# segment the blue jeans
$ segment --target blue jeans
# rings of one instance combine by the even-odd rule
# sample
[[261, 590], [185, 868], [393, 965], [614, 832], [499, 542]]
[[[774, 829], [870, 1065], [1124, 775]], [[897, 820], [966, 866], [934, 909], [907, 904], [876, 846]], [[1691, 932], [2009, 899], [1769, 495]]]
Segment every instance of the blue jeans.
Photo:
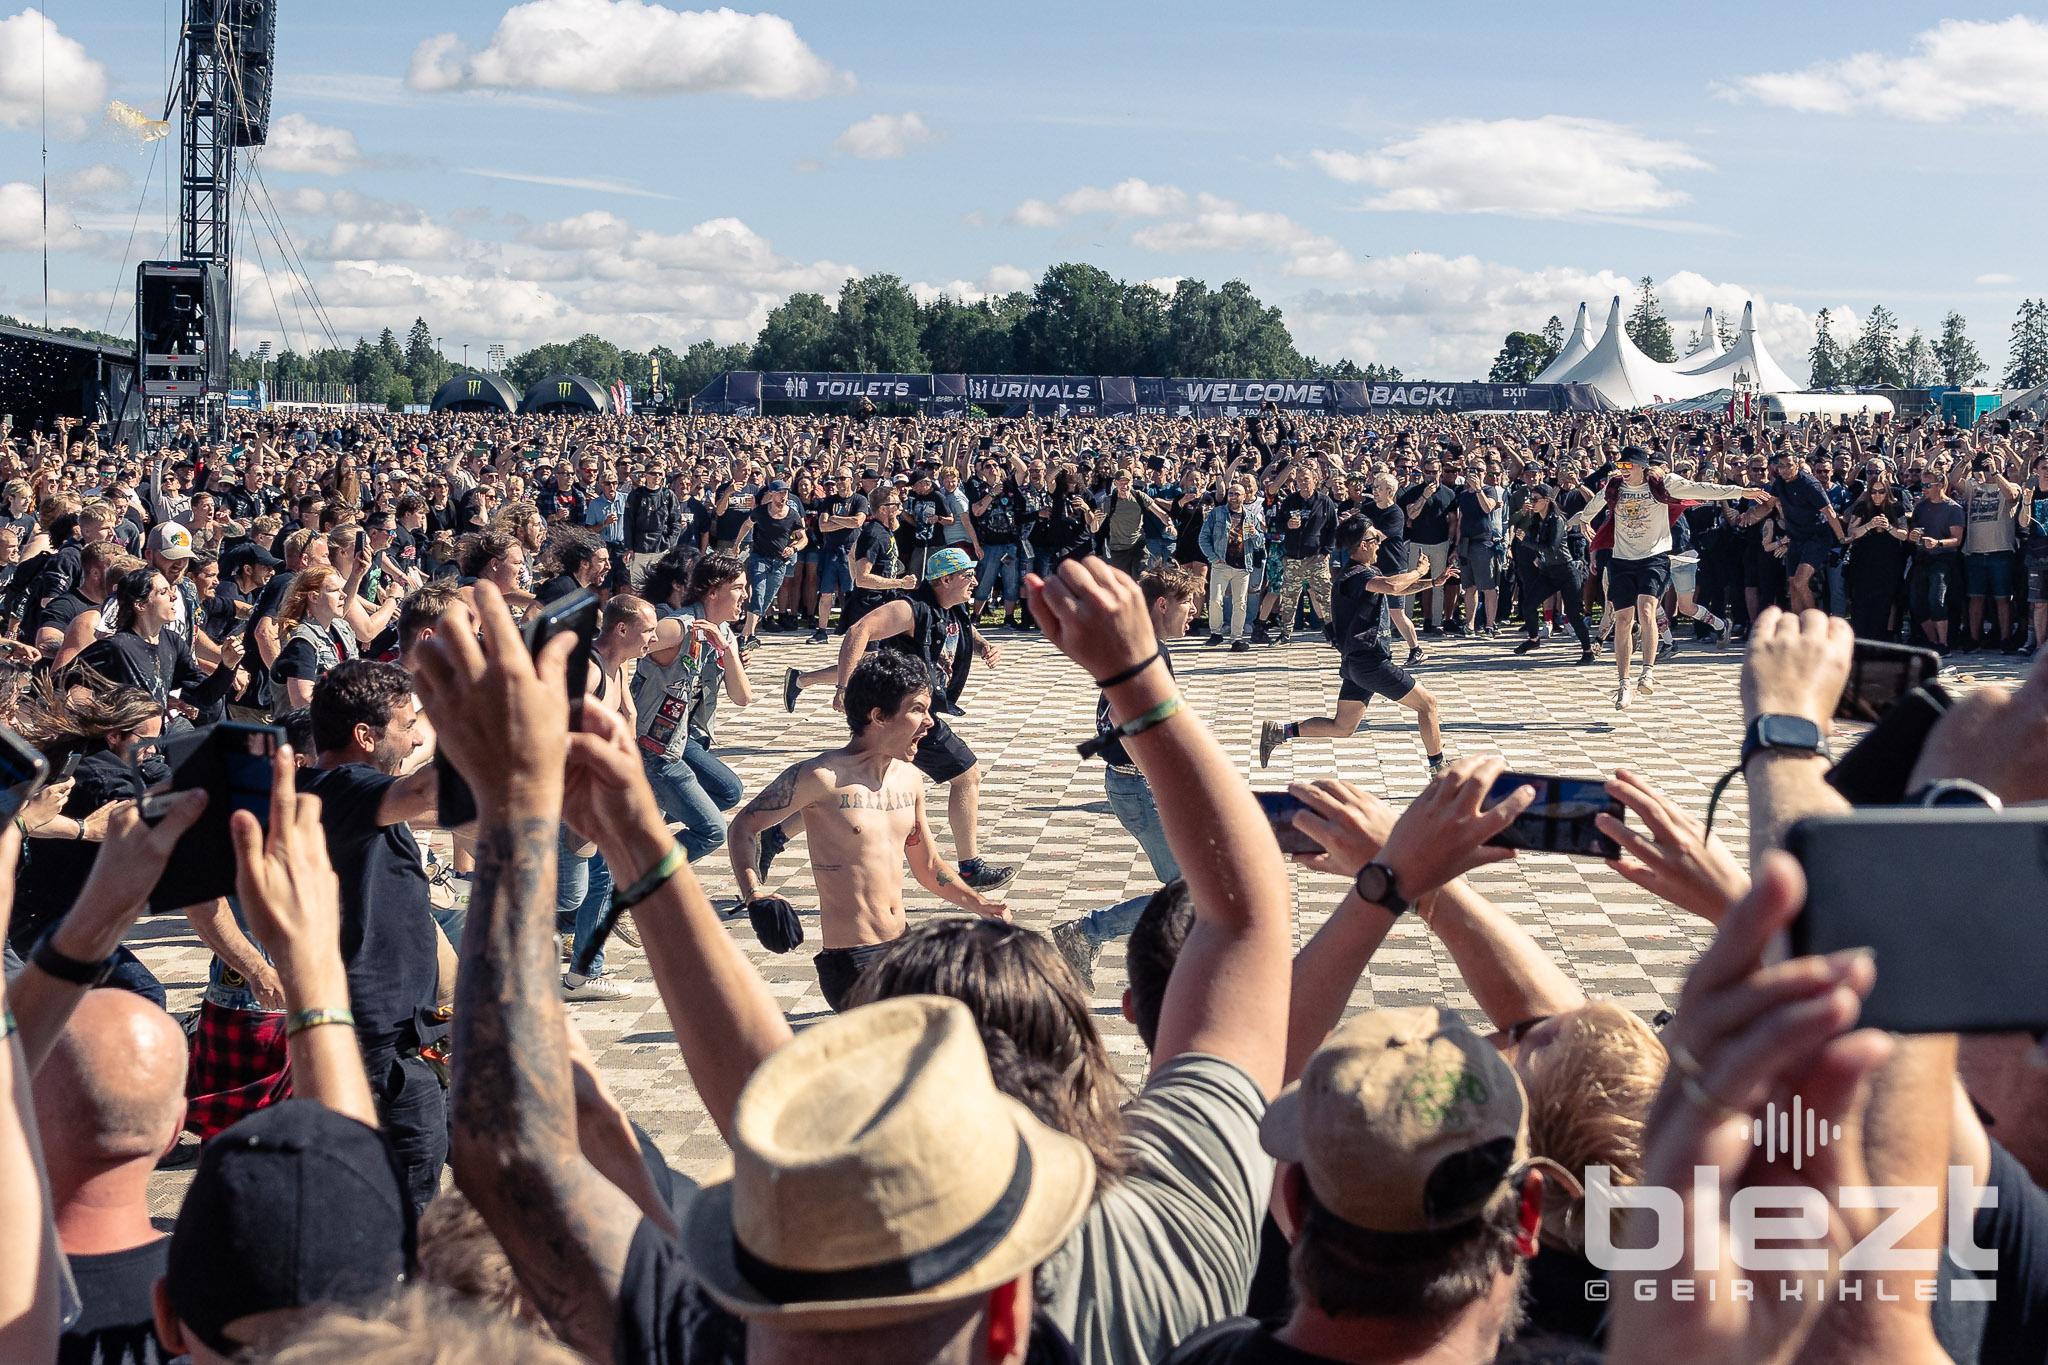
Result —
[[985, 545], [983, 556], [978, 566], [977, 581], [973, 602], [977, 612], [991, 597], [993, 588], [1000, 583], [1000, 601], [1007, 604], [1017, 602], [1019, 594], [1021, 548], [1014, 544]]
[[[571, 956], [580, 955], [594, 935], [608, 908], [614, 880], [601, 853], [579, 858], [572, 850], [581, 843], [565, 823], [560, 830], [556, 910], [558, 916], [573, 916], [574, 943]], [[604, 958], [600, 951], [592, 962], [590, 971], [594, 974], [603, 970]]]
[[678, 837], [690, 862], [696, 862], [726, 842], [726, 823], [721, 813], [738, 805], [743, 788], [733, 771], [693, 737], [687, 741], [681, 759], [669, 760], [643, 755], [643, 763], [664, 818], [684, 825]]
[[1145, 541], [1148, 568], [1172, 561], [1177, 544], [1177, 539], [1152, 536], [1148, 536]]
[[1113, 813], [1126, 830], [1137, 840], [1147, 856], [1154, 872], [1163, 885], [1181, 876], [1177, 861], [1165, 837], [1152, 790], [1143, 775], [1127, 775], [1108, 768], [1105, 772], [1105, 792]]
[[751, 591], [750, 610], [756, 616], [765, 616], [773, 607], [783, 583], [796, 561], [782, 558], [765, 559], [749, 554], [747, 561], [747, 574]]
[[1126, 937], [1134, 930], [1153, 894], [1148, 892], [1080, 917], [1075, 923], [1082, 936], [1091, 947], [1099, 947], [1110, 941]]

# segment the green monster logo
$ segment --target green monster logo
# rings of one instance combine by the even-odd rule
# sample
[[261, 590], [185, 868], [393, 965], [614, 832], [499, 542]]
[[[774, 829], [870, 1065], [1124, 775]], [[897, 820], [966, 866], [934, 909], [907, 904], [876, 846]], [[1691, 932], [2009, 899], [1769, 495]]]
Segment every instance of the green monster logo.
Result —
[[566, 380], [558, 382], [558, 397], [565, 400], [571, 396], [572, 383]]
[[469, 394], [473, 397], [481, 395], [482, 383], [481, 379], [470, 379], [467, 386]]

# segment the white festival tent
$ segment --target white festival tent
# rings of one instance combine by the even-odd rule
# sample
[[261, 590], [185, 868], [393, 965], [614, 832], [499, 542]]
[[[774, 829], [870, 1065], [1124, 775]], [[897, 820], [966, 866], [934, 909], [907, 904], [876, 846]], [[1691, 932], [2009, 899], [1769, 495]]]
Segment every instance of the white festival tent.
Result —
[[1717, 332], [1714, 309], [1709, 305], [1705, 310], [1698, 343], [1691, 352], [1677, 362], [1677, 368], [1689, 372], [1702, 368], [1722, 355], [1723, 351]]
[[1587, 336], [1588, 326], [1588, 305], [1581, 302], [1573, 329], [1557, 355], [1534, 379], [1534, 383], [1556, 383], [1591, 352], [1592, 346]]
[[1741, 388], [1763, 394], [1796, 392], [1803, 389], [1771, 356], [1754, 327], [1753, 304], [1746, 302], [1734, 346], [1708, 364], [1689, 369], [1687, 377], [1699, 385], [1692, 393], [1702, 393], [1718, 388]]
[[1695, 397], [1727, 383], [1718, 376], [1710, 383], [1648, 358], [1629, 338], [1622, 323], [1621, 300], [1617, 294], [1612, 301], [1604, 335], [1584, 358], [1553, 382], [1589, 385], [1617, 407], [1629, 409], [1646, 407], [1658, 403]]

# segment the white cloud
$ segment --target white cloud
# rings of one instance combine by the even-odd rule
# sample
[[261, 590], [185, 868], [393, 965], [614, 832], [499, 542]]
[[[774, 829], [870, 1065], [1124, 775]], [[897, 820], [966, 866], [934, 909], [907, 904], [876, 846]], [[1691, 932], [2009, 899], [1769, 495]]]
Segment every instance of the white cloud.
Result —
[[[38, 185], [25, 182], [0, 183], [0, 251], [40, 251], [44, 240], [44, 217], [42, 192]], [[52, 251], [88, 250], [99, 246], [104, 239], [98, 234], [81, 228], [70, 206], [53, 194], [48, 211], [49, 246]]]
[[1170, 297], [1175, 293], [1179, 284], [1185, 277], [1181, 276], [1162, 276], [1143, 281], [1160, 292]]
[[2048, 114], [2048, 22], [2018, 15], [1999, 21], [1947, 20], [1914, 36], [1912, 56], [1891, 56], [1871, 51], [1819, 62], [1796, 71], [1767, 73], [1741, 78], [1719, 92], [1808, 113], [1847, 114], [1866, 110], [1916, 122], [1949, 122], [1980, 111], [2037, 116]]
[[2016, 275], [2000, 273], [1979, 274], [1975, 279], [1975, 284], [1987, 286], [2005, 286], [2019, 283], [2020, 277]]
[[674, 200], [677, 196], [646, 190], [618, 180], [594, 177], [568, 177], [480, 168], [458, 168], [460, 173], [487, 178], [617, 194], [626, 196], [666, 200]]
[[62, 35], [54, 23], [36, 8], [29, 8], [0, 21], [0, 128], [25, 129], [39, 126], [46, 112], [58, 131], [74, 136], [84, 132], [90, 120], [98, 118], [108, 97], [108, 74], [103, 64], [88, 56], [80, 42]]
[[1138, 229], [1131, 238], [1133, 245], [1166, 254], [1250, 252], [1286, 256], [1281, 268], [1283, 274], [1308, 277], [1344, 277], [1356, 270], [1356, 261], [1332, 238], [1315, 233], [1283, 214], [1243, 209], [1237, 202], [1206, 193], [1198, 194], [1194, 214]]
[[943, 285], [934, 285], [920, 281], [907, 286], [919, 302], [928, 304], [941, 297], [949, 297], [963, 303], [975, 303], [992, 298], [1000, 298], [1014, 292], [1031, 292], [1037, 279], [1028, 271], [1014, 265], [1000, 264], [992, 267], [976, 281], [956, 280]]
[[1690, 196], [1663, 183], [1664, 171], [1707, 169], [1706, 164], [1681, 143], [1650, 139], [1614, 123], [1548, 114], [1537, 119], [1456, 119], [1429, 125], [1410, 138], [1390, 143], [1370, 155], [1315, 150], [1311, 155], [1325, 173], [1342, 182], [1371, 185], [1386, 192], [1363, 203], [1367, 209], [1452, 213], [1493, 213], [1542, 218], [1642, 213], [1684, 203]]
[[[1484, 377], [1508, 330], [1536, 330], [1553, 314], [1569, 326], [1581, 300], [1590, 304], [1597, 333], [1613, 295], [1620, 294], [1627, 309], [1635, 282], [1618, 271], [1556, 266], [1532, 270], [1478, 258], [1413, 252], [1369, 260], [1358, 267], [1359, 284], [1343, 291], [1314, 291], [1282, 304], [1298, 347], [1307, 353], [1397, 364], [1412, 377], [1454, 381]], [[1658, 295], [1680, 345], [1706, 305], [1737, 323], [1745, 301], [1755, 301], [1757, 327], [1773, 357], [1796, 377], [1804, 374], [1813, 333], [1811, 315], [1801, 307], [1765, 298], [1737, 282], [1711, 281], [1693, 272], [1680, 272], [1659, 283]]]
[[132, 176], [124, 169], [102, 163], [95, 163], [74, 171], [52, 177], [52, 197], [72, 201], [85, 201], [110, 192], [128, 189], [133, 183]]
[[876, 114], [849, 127], [833, 144], [833, 149], [840, 154], [866, 160], [884, 160], [904, 157], [912, 145], [933, 142], [937, 135], [916, 111], [899, 114]]
[[1027, 199], [1007, 216], [1012, 225], [1039, 227], [1057, 227], [1081, 215], [1100, 212], [1107, 213], [1117, 220], [1136, 217], [1160, 217], [1184, 211], [1188, 201], [1184, 191], [1170, 185], [1153, 185], [1134, 176], [1106, 189], [1083, 186], [1063, 196], [1052, 205], [1036, 199]]
[[594, 95], [665, 95], [732, 91], [766, 99], [804, 99], [853, 88], [853, 78], [820, 59], [798, 36], [790, 21], [773, 14], [743, 14], [730, 9], [680, 12], [637, 0], [529, 0], [506, 11], [486, 47], [472, 52], [454, 32], [423, 41], [414, 52], [406, 78], [411, 88], [428, 91], [472, 88], [547, 89]]
[[340, 175], [360, 168], [365, 164], [355, 136], [350, 130], [318, 124], [299, 113], [290, 113], [271, 121], [266, 145], [257, 153], [261, 165], [267, 170], [328, 175]]

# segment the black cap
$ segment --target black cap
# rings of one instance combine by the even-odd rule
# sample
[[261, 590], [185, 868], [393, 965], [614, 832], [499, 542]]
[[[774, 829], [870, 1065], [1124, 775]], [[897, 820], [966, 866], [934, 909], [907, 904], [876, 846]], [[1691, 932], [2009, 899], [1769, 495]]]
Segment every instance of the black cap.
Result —
[[1554, 499], [1555, 491], [1552, 486], [1546, 483], [1538, 483], [1527, 490], [1531, 497], [1538, 497], [1546, 499]]
[[404, 1281], [413, 1263], [416, 1217], [386, 1143], [378, 1131], [309, 1099], [291, 1099], [261, 1110], [218, 1134], [204, 1146], [168, 1247], [167, 1287], [173, 1311], [210, 1348], [232, 1358], [243, 1347], [223, 1330], [239, 1318], [276, 1309], [380, 1299]]
[[284, 562], [254, 541], [240, 543], [227, 548], [220, 557], [219, 566], [222, 573], [232, 575], [245, 567], [254, 566], [276, 569], [284, 567]]

